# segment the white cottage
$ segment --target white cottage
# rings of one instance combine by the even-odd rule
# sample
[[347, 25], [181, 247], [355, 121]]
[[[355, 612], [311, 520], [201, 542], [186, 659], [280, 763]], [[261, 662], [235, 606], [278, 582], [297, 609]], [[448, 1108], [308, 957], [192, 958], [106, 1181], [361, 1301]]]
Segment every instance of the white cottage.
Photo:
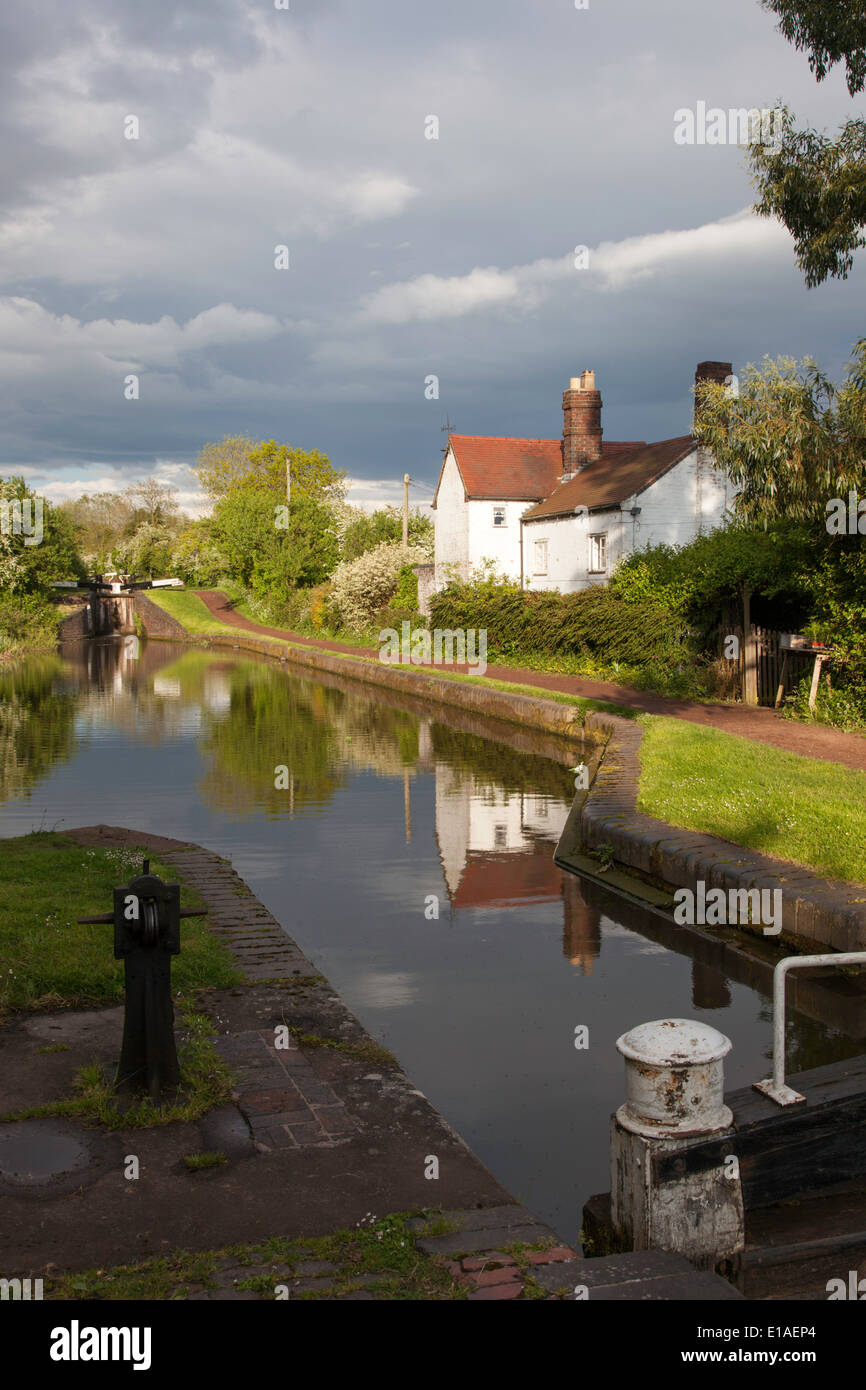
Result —
[[[451, 575], [468, 578], [490, 559], [498, 572], [519, 581], [524, 588], [573, 592], [607, 580], [621, 557], [653, 543], [682, 544], [721, 523], [734, 495], [733, 485], [691, 434], [655, 443], [602, 441], [601, 400], [592, 371], [585, 371], [563, 394], [563, 438], [547, 440], [450, 435], [435, 496], [435, 589], [441, 588]], [[731, 363], [703, 362], [697, 367], [695, 382], [708, 378], [723, 382], [731, 377]]]

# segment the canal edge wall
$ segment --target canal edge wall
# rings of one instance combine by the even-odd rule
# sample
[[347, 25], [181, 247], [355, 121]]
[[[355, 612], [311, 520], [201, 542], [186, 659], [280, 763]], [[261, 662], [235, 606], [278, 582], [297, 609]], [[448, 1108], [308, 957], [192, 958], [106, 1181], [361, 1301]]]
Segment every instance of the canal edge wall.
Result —
[[147, 610], [138, 607], [142, 595], [135, 595], [137, 610], [141, 615], [147, 637], [166, 640], [181, 640], [208, 647], [213, 646], [250, 651], [314, 671], [323, 671], [398, 691], [406, 691], [440, 703], [460, 706], [478, 714], [582, 742], [587, 737], [582, 708], [542, 698], [500, 691], [482, 686], [466, 684], [416, 671], [399, 670], [377, 661], [343, 656], [313, 648], [294, 647], [274, 639], [255, 638], [238, 629], [237, 639], [227, 634], [205, 634], [197, 639], [173, 619], [168, 619], [174, 626], [171, 631], [151, 622], [150, 609], [168, 618], [157, 606], [146, 600]]
[[[593, 711], [586, 718], [587, 730], [606, 736], [606, 745], [590, 790], [579, 794], [554, 855], [559, 866], [576, 872], [581, 854], [605, 849], [616, 864], [668, 889], [687, 888], [694, 892], [699, 881], [708, 888], [781, 890], [782, 913], [781, 934], [769, 941], [791, 940], [798, 945], [817, 943], [842, 952], [866, 948], [866, 906], [862, 886], [823, 877], [795, 863], [774, 858], [706, 833], [679, 828], [637, 810], [643, 728], [633, 721]], [[741, 927], [763, 935], [760, 927]]]

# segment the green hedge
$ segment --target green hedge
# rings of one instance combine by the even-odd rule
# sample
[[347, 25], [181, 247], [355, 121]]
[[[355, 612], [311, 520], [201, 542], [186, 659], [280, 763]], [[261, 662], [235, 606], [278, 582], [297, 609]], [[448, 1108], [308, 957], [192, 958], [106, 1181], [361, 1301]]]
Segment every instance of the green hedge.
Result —
[[628, 602], [601, 585], [576, 593], [562, 595], [554, 592], [526, 593], [510, 585], [475, 585], [452, 583], [431, 598], [430, 627], [444, 629], [486, 629], [488, 648], [501, 652], [539, 652], [554, 655], [587, 653], [607, 662], [617, 661], [639, 665], [691, 658], [694, 654], [689, 633], [672, 621], [670, 612], [648, 599]]

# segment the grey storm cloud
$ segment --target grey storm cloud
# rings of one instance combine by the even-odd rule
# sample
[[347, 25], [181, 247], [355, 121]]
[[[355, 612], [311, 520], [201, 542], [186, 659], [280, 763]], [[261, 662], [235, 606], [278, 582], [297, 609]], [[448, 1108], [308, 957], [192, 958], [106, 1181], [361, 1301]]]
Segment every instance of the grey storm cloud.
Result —
[[[0, 375], [4, 472], [23, 469], [51, 495], [156, 471], [180, 479], [202, 443], [233, 431], [321, 448], [379, 499], [407, 468], [420, 483], [435, 483], [446, 413], [465, 432], [553, 436], [559, 432], [559, 395], [569, 376], [589, 365], [599, 374], [609, 437], [659, 438], [688, 429], [693, 365], [702, 357], [730, 358], [739, 367], [766, 354], [812, 355], [838, 373], [859, 333], [856, 280], [805, 291], [784, 229], [750, 216], [751, 188], [740, 149], [676, 146], [673, 114], [678, 107], [772, 105], [780, 97], [815, 125], [835, 125], [851, 108], [841, 77], [819, 85], [755, 0], [730, 0], [722, 12], [707, 0], [594, 0], [584, 12], [552, 1], [483, 0], [427, 6], [291, 0], [288, 12], [266, 3], [81, 0], [73, 7], [37, 0], [0, 20], [4, 80], [0, 87]], [[123, 399], [127, 373], [140, 374], [141, 400]], [[289, 246], [290, 269], [274, 269], [274, 247]], [[589, 269], [574, 268], [577, 244], [591, 248]], [[123, 138], [128, 115], [139, 118], [139, 140]], [[425, 399], [425, 379], [439, 377], [439, 400]], [[425, 119], [439, 120], [439, 139], [425, 140]]]

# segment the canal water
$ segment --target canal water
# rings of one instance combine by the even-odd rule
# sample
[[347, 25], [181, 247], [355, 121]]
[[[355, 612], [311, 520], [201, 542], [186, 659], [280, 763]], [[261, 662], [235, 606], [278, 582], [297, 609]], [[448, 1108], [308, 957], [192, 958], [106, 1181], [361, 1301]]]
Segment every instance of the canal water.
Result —
[[[0, 671], [0, 837], [102, 822], [193, 840], [227, 857], [352, 1008], [505, 1186], [570, 1243], [577, 1239], [583, 1202], [608, 1187], [608, 1119], [623, 1097], [622, 1063], [614, 1042], [627, 1028], [663, 1016], [694, 1017], [712, 1023], [734, 1041], [727, 1063], [728, 1087], [745, 1086], [768, 1074], [771, 1036], [767, 969], [722, 970], [685, 929], [668, 928], [644, 909], [555, 867], [552, 856], [573, 797], [572, 753], [558, 741], [333, 677], [313, 681], [243, 652], [207, 651], [168, 643], [105, 639]], [[866, 1006], [851, 982], [830, 982], [809, 992], [790, 1016], [788, 1054], [792, 1072], [866, 1050]], [[588, 1027], [589, 1049], [574, 1047], [577, 1028]]]

